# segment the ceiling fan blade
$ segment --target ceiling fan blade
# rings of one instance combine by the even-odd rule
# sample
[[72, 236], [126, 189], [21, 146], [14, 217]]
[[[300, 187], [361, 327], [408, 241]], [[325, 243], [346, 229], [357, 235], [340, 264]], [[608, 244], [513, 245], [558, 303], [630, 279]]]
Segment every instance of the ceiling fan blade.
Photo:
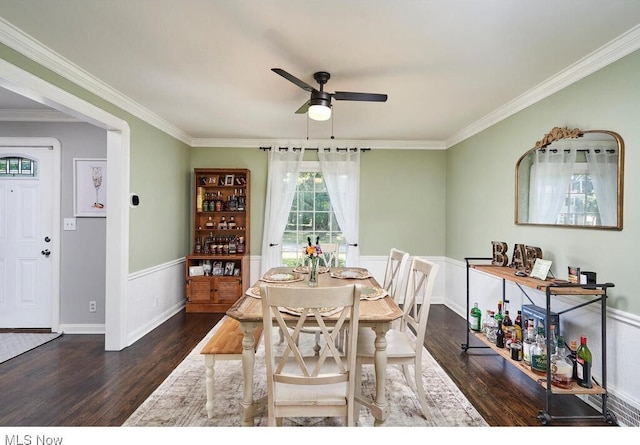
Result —
[[310, 105], [310, 100], [309, 100], [300, 107], [295, 113], [298, 114], [303, 114], [307, 112]]
[[285, 71], [280, 68], [272, 68], [271, 70], [276, 73], [298, 86], [304, 90], [310, 92], [318, 91], [317, 90], [303, 81], [299, 79]]
[[360, 101], [382, 102], [386, 102], [388, 96], [385, 94], [368, 93], [350, 92], [342, 92], [336, 91], [332, 96], [337, 100]]

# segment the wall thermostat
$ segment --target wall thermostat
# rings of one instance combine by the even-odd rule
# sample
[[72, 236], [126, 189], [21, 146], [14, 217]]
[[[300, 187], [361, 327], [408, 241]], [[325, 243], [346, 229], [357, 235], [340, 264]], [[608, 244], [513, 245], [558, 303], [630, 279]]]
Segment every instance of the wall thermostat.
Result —
[[133, 193], [131, 194], [130, 195], [130, 206], [132, 207], [136, 207], [139, 205], [140, 201], [140, 199], [138, 195]]

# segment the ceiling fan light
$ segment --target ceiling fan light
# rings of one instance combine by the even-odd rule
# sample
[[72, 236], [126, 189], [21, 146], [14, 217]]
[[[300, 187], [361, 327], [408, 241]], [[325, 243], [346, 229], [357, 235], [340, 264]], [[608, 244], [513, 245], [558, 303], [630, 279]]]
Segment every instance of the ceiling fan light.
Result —
[[318, 97], [312, 97], [308, 111], [308, 116], [312, 119], [318, 121], [324, 121], [328, 120], [331, 116], [331, 112], [330, 99], [328, 101], [326, 98]]
[[324, 121], [328, 120], [331, 116], [331, 108], [325, 105], [311, 105], [308, 110], [308, 114], [311, 119], [318, 121]]

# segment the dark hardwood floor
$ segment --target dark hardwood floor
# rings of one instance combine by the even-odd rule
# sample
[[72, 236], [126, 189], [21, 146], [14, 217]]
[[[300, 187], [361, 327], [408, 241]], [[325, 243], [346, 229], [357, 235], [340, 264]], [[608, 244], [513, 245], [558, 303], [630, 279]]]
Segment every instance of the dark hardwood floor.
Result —
[[[105, 352], [102, 335], [66, 335], [0, 365], [0, 426], [120, 426], [188, 354], [222, 316], [218, 314], [187, 314], [181, 312], [131, 346], [119, 352]], [[430, 352], [487, 422], [492, 426], [539, 426], [538, 411], [545, 407], [545, 391], [500, 357], [487, 350], [473, 348], [464, 353], [460, 346], [466, 339], [466, 321], [443, 305], [432, 305], [430, 313], [426, 345]], [[575, 396], [561, 396], [553, 407], [553, 413], [573, 416], [599, 414]], [[553, 421], [554, 425], [589, 425], [606, 426], [602, 420], [573, 420], [563, 423]]]

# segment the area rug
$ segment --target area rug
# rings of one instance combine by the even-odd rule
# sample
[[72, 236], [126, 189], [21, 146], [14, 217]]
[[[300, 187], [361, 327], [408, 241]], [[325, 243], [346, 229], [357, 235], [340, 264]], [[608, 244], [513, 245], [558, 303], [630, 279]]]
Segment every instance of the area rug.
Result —
[[[206, 411], [205, 375], [204, 358], [199, 352], [216, 329], [215, 326], [193, 351], [131, 416], [122, 426], [128, 427], [141, 426], [199, 427], [210, 426], [221, 426], [225, 427], [240, 426], [239, 404], [243, 391], [241, 361], [218, 361], [215, 366], [215, 416], [209, 420]], [[417, 397], [412, 389], [406, 384], [400, 366], [387, 366], [386, 393], [391, 411], [383, 426], [394, 427], [423, 426], [452, 427], [489, 426], [425, 349], [423, 353], [423, 381], [431, 414], [427, 420], [422, 415]], [[258, 399], [266, 395], [264, 368], [264, 350], [262, 341], [257, 352], [254, 377], [254, 398]], [[284, 426], [326, 426], [341, 425], [341, 420], [337, 418], [297, 419], [285, 419]], [[364, 366], [362, 379], [363, 393], [372, 397], [375, 392], [375, 380], [373, 366]], [[369, 410], [363, 406], [360, 411], [358, 426], [373, 426], [374, 419]], [[266, 411], [260, 410], [255, 420], [255, 426], [267, 426]], [[314, 342], [314, 335], [303, 335], [302, 342], [308, 338], [308, 346], [303, 343], [300, 347], [308, 347], [310, 352]]]
[[0, 333], [0, 364], [37, 347], [63, 335], [60, 333]]

